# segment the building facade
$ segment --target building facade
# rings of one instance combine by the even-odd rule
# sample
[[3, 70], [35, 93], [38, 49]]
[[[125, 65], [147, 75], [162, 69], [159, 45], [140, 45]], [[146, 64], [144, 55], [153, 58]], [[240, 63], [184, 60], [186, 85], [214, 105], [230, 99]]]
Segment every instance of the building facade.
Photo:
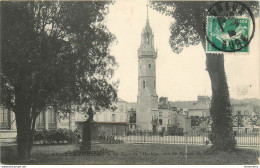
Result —
[[[65, 128], [73, 130], [75, 129], [75, 126], [74, 117], [70, 116], [60, 118], [60, 115], [54, 112], [53, 108], [49, 107], [45, 110], [46, 111], [41, 112], [37, 118], [36, 121], [35, 129], [37, 130], [41, 130], [45, 129], [48, 130], [61, 128]], [[11, 111], [2, 106], [0, 108], [0, 135], [1, 133], [0, 141], [3, 142], [15, 142], [17, 133], [16, 121], [14, 112]]]
[[[95, 125], [99, 133], [100, 134], [105, 132], [108, 135], [125, 134], [128, 129], [129, 118], [128, 113], [130, 108], [129, 103], [121, 99], [118, 99], [118, 101], [112, 105], [116, 107], [114, 111], [110, 110], [104, 110], [100, 112], [97, 112], [94, 116]], [[86, 114], [84, 113], [77, 112], [70, 114], [63, 114], [55, 113], [52, 107], [48, 107], [46, 110], [40, 113], [36, 120], [36, 124], [35, 126], [36, 130], [50, 130], [57, 129], [82, 130], [83, 122], [87, 120]], [[0, 132], [1, 136], [0, 138], [0, 142], [15, 142], [17, 133], [16, 123], [15, 116], [14, 112], [10, 111], [2, 106], [0, 108]]]
[[121, 122], [128, 123], [128, 111], [130, 110], [130, 106], [129, 106], [128, 102], [125, 101], [119, 98], [117, 102], [112, 104], [112, 106], [117, 107], [113, 110], [109, 109], [107, 109], [103, 111], [97, 112], [94, 116], [94, 121], [99, 122]]
[[171, 106], [173, 106], [177, 108], [182, 111], [183, 114], [187, 114], [188, 117], [196, 116], [201, 117], [206, 117], [210, 115], [209, 113], [210, 101], [210, 97], [208, 96], [202, 96], [198, 95], [197, 97], [197, 101], [180, 101], [170, 102]]
[[[130, 108], [129, 103], [119, 98], [118, 97], [118, 101], [113, 103], [112, 106], [115, 108], [111, 109], [107, 109], [96, 112], [93, 119], [94, 121], [92, 126], [95, 130], [93, 133], [96, 135], [92, 135], [97, 137], [100, 135], [126, 135], [127, 132], [129, 128], [129, 119], [128, 112]], [[84, 113], [75, 113], [75, 125], [76, 129], [81, 130], [83, 129], [83, 124], [87, 119], [87, 115]]]
[[168, 132], [168, 134], [170, 130], [177, 129], [177, 128], [181, 130], [181, 132], [186, 132], [190, 130], [191, 130], [191, 125], [190, 118], [184, 113], [183, 113], [175, 107], [170, 104], [167, 97], [160, 97], [159, 102], [158, 108], [159, 112], [159, 121], [158, 130], [162, 132]]
[[253, 116], [257, 114], [254, 111], [253, 104], [251, 103], [240, 103], [238, 104], [232, 104], [232, 115], [240, 115], [249, 116]]
[[0, 138], [0, 142], [15, 142], [16, 137], [17, 133], [16, 128], [15, 114], [11, 111], [7, 109], [3, 106], [0, 106], [0, 134], [1, 134]]
[[250, 103], [245, 103], [239, 102], [241, 103], [233, 103], [232, 106], [233, 125], [234, 126], [233, 129], [236, 133], [248, 133], [260, 130], [259, 128], [260, 122], [259, 118], [260, 118], [259, 114], [257, 114], [255, 109], [253, 103], [249, 102]]

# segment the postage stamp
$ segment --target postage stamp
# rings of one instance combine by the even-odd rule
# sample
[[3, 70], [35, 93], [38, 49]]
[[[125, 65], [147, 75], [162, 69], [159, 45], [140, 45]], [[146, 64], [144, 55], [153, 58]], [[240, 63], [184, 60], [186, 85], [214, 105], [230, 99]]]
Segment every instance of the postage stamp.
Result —
[[250, 19], [248, 18], [234, 18], [222, 17], [210, 16], [208, 17], [207, 18], [207, 44], [206, 48], [208, 53], [221, 52], [241, 52], [245, 53], [249, 52], [249, 41], [250, 23]]

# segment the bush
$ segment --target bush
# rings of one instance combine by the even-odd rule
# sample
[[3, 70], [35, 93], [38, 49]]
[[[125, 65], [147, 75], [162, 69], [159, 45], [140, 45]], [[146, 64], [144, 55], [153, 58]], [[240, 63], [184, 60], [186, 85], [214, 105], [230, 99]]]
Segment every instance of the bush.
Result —
[[155, 133], [151, 131], [145, 130], [144, 131], [138, 130], [131, 130], [133, 131], [128, 131], [126, 134], [127, 136], [136, 135], [144, 136], [145, 134], [145, 136], [150, 135], [158, 135], [158, 132], [155, 132]]
[[73, 131], [66, 129], [58, 129], [56, 130], [48, 130], [36, 131], [34, 135], [34, 143], [45, 144], [53, 144], [70, 143], [79, 143], [82, 139], [82, 132], [81, 132], [77, 130]]
[[35, 131], [34, 136], [34, 142], [39, 142], [41, 145], [43, 142], [44, 136], [43, 138], [44, 134], [43, 136], [43, 131]]
[[184, 135], [183, 128], [173, 127], [168, 127], [167, 131], [167, 135], [172, 135], [183, 136]]
[[123, 141], [114, 139], [114, 136], [113, 135], [109, 135], [103, 134], [104, 135], [99, 135], [99, 142], [102, 143], [111, 143], [115, 144], [119, 143], [123, 143]]
[[66, 135], [66, 141], [69, 143], [80, 143], [82, 140], [82, 132], [78, 130], [73, 131], [69, 130], [69, 131]]

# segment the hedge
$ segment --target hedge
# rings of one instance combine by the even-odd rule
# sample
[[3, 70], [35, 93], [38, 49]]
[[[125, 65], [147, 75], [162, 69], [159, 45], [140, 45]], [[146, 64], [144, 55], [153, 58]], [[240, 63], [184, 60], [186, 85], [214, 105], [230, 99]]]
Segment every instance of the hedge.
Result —
[[82, 132], [81, 132], [77, 130], [73, 131], [66, 129], [57, 129], [55, 130], [49, 130], [35, 131], [34, 138], [34, 143], [37, 144], [52, 144], [73, 143], [78, 143], [82, 141]]

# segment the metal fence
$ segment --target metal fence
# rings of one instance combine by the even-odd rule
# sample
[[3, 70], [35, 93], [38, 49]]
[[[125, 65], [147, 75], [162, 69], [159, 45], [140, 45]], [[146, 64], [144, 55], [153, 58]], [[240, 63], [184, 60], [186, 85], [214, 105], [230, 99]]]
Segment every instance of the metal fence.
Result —
[[[124, 136], [115, 136], [115, 140], [120, 140], [126, 143], [154, 143], [175, 144], [188, 144], [207, 145], [211, 145], [211, 143], [208, 137], [209, 133], [197, 133], [182, 135], [171, 135], [155, 134], [148, 132], [137, 132], [133, 134], [129, 133]], [[237, 146], [260, 146], [260, 134], [255, 132], [253, 133], [241, 133], [237, 135], [236, 136]]]

